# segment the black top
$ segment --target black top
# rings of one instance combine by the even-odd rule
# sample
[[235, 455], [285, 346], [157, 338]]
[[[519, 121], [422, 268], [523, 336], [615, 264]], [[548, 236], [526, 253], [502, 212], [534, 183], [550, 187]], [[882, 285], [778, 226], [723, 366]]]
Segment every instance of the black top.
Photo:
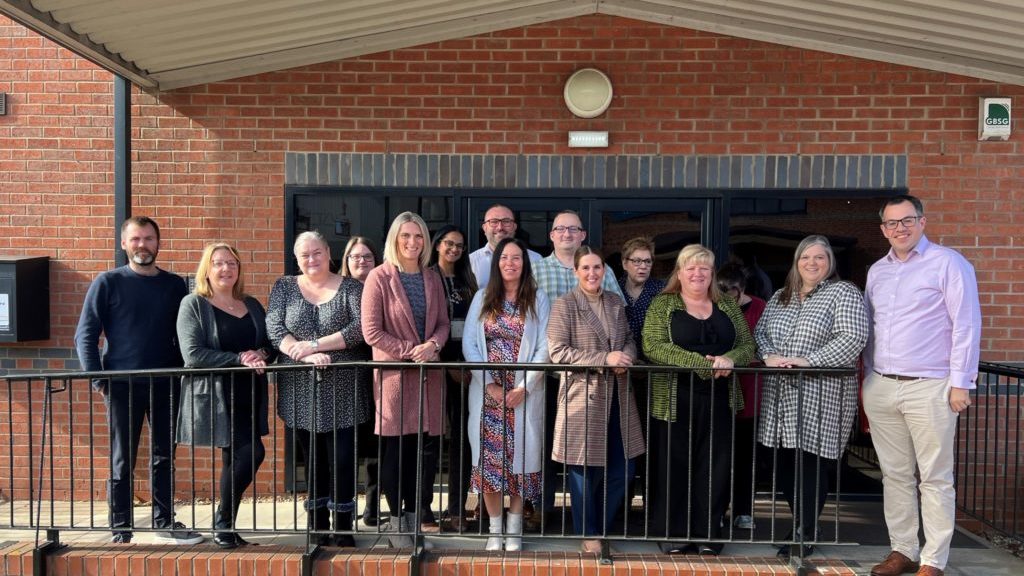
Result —
[[[256, 326], [248, 314], [240, 318], [226, 312], [214, 306], [213, 308], [217, 331], [222, 350], [236, 354], [248, 350], [255, 350], [258, 346], [260, 336], [257, 332]], [[239, 415], [232, 423], [237, 433], [239, 427], [243, 425], [250, 427], [253, 419], [252, 415], [253, 399], [253, 379], [242, 373], [234, 373], [227, 378], [225, 391], [227, 403], [228, 415], [234, 412]]]
[[222, 350], [238, 354], [247, 350], [255, 350], [258, 344], [256, 327], [249, 317], [248, 313], [240, 318], [226, 312], [214, 306], [214, 311], [218, 334]]
[[[446, 277], [438, 267], [437, 272], [441, 277], [446, 297], [449, 319], [453, 324], [457, 321], [464, 321], [466, 317], [473, 296], [466, 282], [459, 276]], [[454, 329], [448, 340], [440, 352], [440, 360], [445, 361], [462, 361], [462, 354], [461, 337], [455, 335]]]
[[712, 306], [712, 315], [707, 319], [698, 319], [683, 310], [677, 310], [672, 313], [670, 332], [672, 343], [686, 350], [703, 355], [721, 355], [733, 349], [736, 337], [735, 328], [727, 315], [717, 306]]

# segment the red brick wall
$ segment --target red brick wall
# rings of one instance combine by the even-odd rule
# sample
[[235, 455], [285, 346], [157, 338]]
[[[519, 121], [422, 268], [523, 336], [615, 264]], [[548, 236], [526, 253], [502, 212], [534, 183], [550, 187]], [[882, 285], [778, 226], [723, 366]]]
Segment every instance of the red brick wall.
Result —
[[[218, 237], [233, 241], [252, 258], [250, 285], [261, 296], [282, 268], [284, 151], [327, 151], [415, 153], [548, 154], [587, 153], [566, 148], [565, 131], [585, 128], [611, 131], [611, 154], [908, 154], [910, 190], [928, 203], [930, 236], [963, 251], [978, 267], [985, 309], [985, 358], [1008, 361], [1024, 339], [1024, 329], [1015, 322], [1024, 312], [1021, 218], [1022, 159], [1018, 134], [1006, 142], [976, 142], [978, 95], [1021, 96], [1021, 87], [610, 17], [590, 16], [181, 90], [156, 96], [136, 93], [133, 110], [133, 188], [136, 212], [157, 216], [166, 231], [161, 261], [174, 272], [189, 273], [204, 242]], [[0, 19], [0, 89], [9, 92], [10, 115], [0, 118], [0, 251], [53, 256], [53, 346], [69, 348], [82, 294], [95, 272], [108, 268], [112, 258], [112, 92], [109, 74], [19, 26]], [[563, 82], [572, 71], [587, 64], [600, 67], [610, 75], [617, 93], [609, 113], [593, 121], [573, 118], [560, 99]]]
[[[204, 242], [225, 238], [246, 255], [250, 290], [264, 299], [273, 278], [283, 271], [283, 169], [285, 151], [487, 154], [587, 154], [565, 147], [565, 132], [574, 129], [609, 130], [612, 154], [907, 154], [910, 191], [926, 201], [930, 238], [963, 251], [978, 269], [984, 315], [983, 358], [995, 361], [1017, 360], [1024, 337], [1024, 258], [1021, 235], [1024, 173], [1020, 131], [1007, 142], [976, 141], [978, 95], [1022, 97], [1022, 87], [605, 16], [588, 16], [153, 95], [135, 92], [133, 111], [133, 212], [157, 217], [165, 232], [161, 263], [171, 271], [190, 274]], [[9, 93], [9, 116], [0, 117], [0, 252], [51, 255], [53, 339], [44, 346], [69, 351], [82, 296], [94, 274], [112, 266], [112, 76], [18, 25], [0, 18], [0, 89]], [[560, 93], [570, 72], [590, 64], [605, 70], [617, 93], [609, 112], [595, 120], [576, 119], [565, 109]], [[37, 344], [0, 346], [0, 368], [62, 368], [75, 364], [69, 354], [48, 360]]]

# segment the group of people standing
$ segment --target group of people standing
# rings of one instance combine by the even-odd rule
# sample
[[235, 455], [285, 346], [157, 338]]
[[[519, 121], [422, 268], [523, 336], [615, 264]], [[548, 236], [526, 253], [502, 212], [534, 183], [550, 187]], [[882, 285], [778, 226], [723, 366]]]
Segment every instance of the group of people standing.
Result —
[[[153, 408], [149, 385], [124, 406], [126, 382], [97, 383], [106, 398], [112, 431], [111, 522], [117, 542], [131, 541], [130, 450], [147, 409], [154, 435], [154, 521], [171, 541], [191, 542], [200, 537], [173, 520], [167, 470], [175, 441], [224, 448], [215, 542], [227, 548], [246, 543], [232, 530], [240, 499], [263, 459], [268, 415], [265, 367], [272, 362], [298, 366], [278, 371], [277, 413], [293, 431], [306, 464], [308, 522], [323, 544], [352, 546], [356, 455], [372, 455], [355, 437], [369, 421], [378, 442], [380, 490], [390, 510], [385, 526], [393, 545], [406, 547], [423, 516], [441, 451], [448, 455], [448, 520], [462, 527], [467, 492], [480, 493], [489, 519], [487, 550], [520, 550], [525, 506], [553, 510], [557, 471], [564, 470], [573, 522], [585, 552], [597, 552], [624, 503], [640, 456], [646, 452], [648, 534], [673, 540], [667, 552], [718, 555], [729, 502], [736, 527], [753, 528], [750, 482], [736, 487], [755, 436], [760, 444], [777, 449], [778, 484], [794, 513], [794, 536], [813, 542], [828, 490], [828, 473], [844, 451], [857, 411], [857, 376], [814, 372], [815, 367], [854, 368], [866, 346], [864, 399], [884, 476], [887, 517], [894, 553], [871, 574], [942, 573], [952, 528], [952, 432], [977, 377], [979, 313], [973, 269], [958, 253], [927, 243], [923, 207], [914, 196], [897, 196], [883, 206], [881, 228], [893, 249], [870, 270], [866, 298], [855, 286], [838, 278], [835, 256], [825, 236], [810, 235], [798, 245], [785, 285], [766, 302], [745, 293], [743, 271], [727, 265], [717, 277], [714, 252], [697, 244], [680, 249], [667, 282], [650, 277], [656, 249], [648, 238], [631, 239], [622, 248], [623, 277], [617, 282], [600, 252], [588, 246], [581, 218], [571, 210], [557, 214], [550, 230], [553, 254], [542, 258], [514, 236], [518, 225], [509, 207], [492, 205], [481, 224], [488, 244], [467, 255], [465, 233], [451, 225], [431, 236], [416, 213], [400, 213], [388, 231], [380, 264], [369, 239], [353, 237], [344, 250], [339, 273], [332, 272], [330, 246], [317, 231], [299, 234], [293, 248], [301, 274], [276, 281], [266, 310], [244, 291], [242, 261], [234, 247], [220, 243], [207, 245], [198, 267], [195, 292], [185, 297], [183, 281], [155, 267], [160, 230], [150, 218], [131, 218], [121, 228], [129, 265], [100, 275], [91, 286], [75, 340], [85, 370], [244, 366], [253, 370], [155, 383], [151, 388], [182, 403], [175, 418]], [[917, 541], [915, 460], [927, 523], [925, 549]], [[332, 363], [371, 359], [384, 363], [370, 370], [325, 368]], [[759, 386], [750, 375], [733, 373], [759, 360], [770, 369]], [[470, 363], [470, 368], [441, 370], [429, 366], [434, 361]], [[524, 369], [523, 364], [550, 363], [566, 366], [549, 372]], [[95, 345], [102, 331], [108, 344], [101, 362]]]

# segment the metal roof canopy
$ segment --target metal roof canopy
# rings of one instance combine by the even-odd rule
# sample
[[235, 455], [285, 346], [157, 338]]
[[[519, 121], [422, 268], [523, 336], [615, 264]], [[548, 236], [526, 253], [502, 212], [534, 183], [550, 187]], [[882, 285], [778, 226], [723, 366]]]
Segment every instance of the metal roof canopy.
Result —
[[0, 12], [146, 89], [161, 91], [230, 79], [584, 15], [605, 14], [974, 77], [1024, 86], [1024, 2], [1017, 0], [448, 0], [176, 0], [0, 0]]

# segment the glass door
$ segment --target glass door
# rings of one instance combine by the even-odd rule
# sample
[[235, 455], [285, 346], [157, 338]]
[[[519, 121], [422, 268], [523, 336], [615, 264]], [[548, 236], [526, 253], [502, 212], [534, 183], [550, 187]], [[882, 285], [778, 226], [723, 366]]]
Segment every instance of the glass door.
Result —
[[676, 254], [684, 246], [691, 243], [704, 243], [708, 245], [712, 238], [712, 226], [708, 215], [711, 211], [713, 199], [680, 199], [658, 198], [633, 199], [620, 197], [593, 199], [574, 197], [551, 198], [507, 197], [468, 197], [467, 228], [470, 233], [471, 250], [480, 247], [486, 241], [480, 228], [487, 209], [498, 203], [512, 209], [518, 223], [517, 236], [542, 255], [548, 255], [551, 251], [549, 232], [556, 213], [565, 210], [574, 210], [579, 213], [587, 234], [586, 243], [600, 249], [618, 276], [622, 273], [620, 251], [624, 242], [637, 236], [648, 236], [654, 240], [656, 247], [656, 261], [652, 275], [665, 278], [671, 272]]
[[604, 199], [590, 201], [587, 212], [588, 241], [590, 245], [599, 248], [619, 278], [623, 272], [621, 262], [621, 247], [627, 240], [640, 236], [650, 237], [655, 243], [654, 264], [651, 275], [656, 278], [665, 278], [671, 273], [678, 251], [687, 244], [700, 243], [710, 246], [712, 237], [710, 221], [707, 216], [710, 211], [711, 200], [699, 199]]

